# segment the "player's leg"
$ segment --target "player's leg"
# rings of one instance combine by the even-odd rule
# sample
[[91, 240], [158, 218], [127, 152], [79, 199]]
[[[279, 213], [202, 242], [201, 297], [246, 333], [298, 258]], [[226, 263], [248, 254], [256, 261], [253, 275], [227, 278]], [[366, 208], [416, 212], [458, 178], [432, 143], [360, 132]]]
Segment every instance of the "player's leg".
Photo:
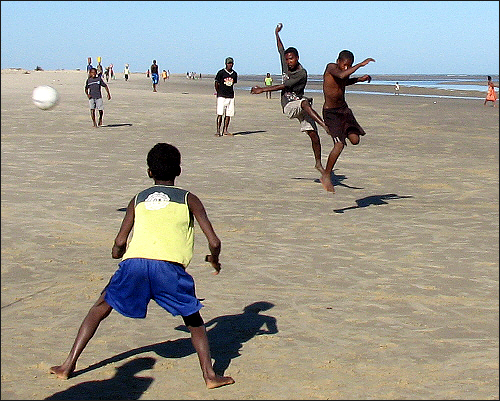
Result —
[[324, 128], [325, 132], [328, 134], [330, 134], [329, 130], [327, 126], [323, 120], [316, 111], [312, 108], [307, 99], [303, 99], [301, 103], [301, 106], [303, 110], [317, 122], [320, 126]]
[[310, 138], [313, 151], [315, 159], [315, 168], [322, 174], [324, 173], [324, 169], [322, 165], [321, 158], [321, 144], [319, 136], [317, 130], [307, 130], [306, 133]]
[[345, 145], [339, 140], [335, 137], [334, 141], [334, 145], [328, 157], [326, 166], [323, 174], [320, 180], [324, 188], [329, 192], [335, 193], [334, 187], [331, 181], [331, 173], [333, 170], [334, 166], [338, 159]]
[[233, 134], [229, 133], [228, 130], [229, 125], [231, 117], [234, 116], [234, 98], [225, 98], [224, 101], [224, 107], [225, 115], [224, 126], [222, 134], [228, 136], [233, 136]]
[[105, 290], [100, 296], [96, 302], [90, 309], [87, 315], [84, 319], [80, 327], [70, 352], [62, 365], [54, 366], [50, 368], [50, 373], [56, 374], [60, 378], [67, 379], [72, 374], [75, 369], [77, 360], [89, 341], [95, 333], [101, 321], [107, 317], [113, 309], [104, 299], [105, 294]]
[[209, 389], [231, 384], [234, 384], [234, 378], [227, 376], [223, 376], [217, 375], [213, 369], [211, 358], [210, 349], [205, 326], [200, 314], [198, 312], [185, 317], [183, 315], [183, 319], [191, 334], [191, 341], [197, 353], [204, 380], [205, 380], [206, 385]]

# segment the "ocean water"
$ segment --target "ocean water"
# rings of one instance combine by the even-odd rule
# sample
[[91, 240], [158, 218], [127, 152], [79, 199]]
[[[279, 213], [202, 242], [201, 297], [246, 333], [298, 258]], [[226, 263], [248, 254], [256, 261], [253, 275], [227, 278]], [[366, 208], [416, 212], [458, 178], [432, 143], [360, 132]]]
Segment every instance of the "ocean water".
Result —
[[[352, 93], [376, 95], [394, 95], [393, 91], [391, 93], [372, 91], [364, 91], [359, 89], [365, 85], [386, 85], [394, 87], [395, 83], [398, 82], [400, 87], [400, 96], [443, 98], [459, 98], [476, 100], [485, 98], [487, 91], [487, 76], [479, 75], [453, 74], [443, 74], [425, 75], [421, 74], [399, 75], [372, 75], [372, 80], [370, 83], [364, 82], [355, 84], [357, 88], [355, 91], [349, 91], [349, 86], [346, 93]], [[404, 93], [404, 88], [413, 87], [435, 89], [440, 89], [449, 91], [449, 95], [445, 94], [441, 95], [430, 94], [412, 94]], [[314, 75], [310, 74], [308, 78], [308, 83], [322, 83], [322, 75]], [[258, 81], [263, 81], [263, 76], [246, 76], [246, 79]], [[491, 75], [493, 81], [497, 86], [499, 82], [499, 75]], [[322, 92], [322, 90], [306, 87], [306, 92]], [[274, 82], [281, 82], [281, 76], [273, 76]], [[477, 92], [483, 92], [484, 96], [479, 97]], [[456, 91], [460, 91], [462, 95], [452, 94]], [[250, 88], [239, 88], [241, 89], [250, 90]], [[354, 77], [360, 74], [353, 74]]]

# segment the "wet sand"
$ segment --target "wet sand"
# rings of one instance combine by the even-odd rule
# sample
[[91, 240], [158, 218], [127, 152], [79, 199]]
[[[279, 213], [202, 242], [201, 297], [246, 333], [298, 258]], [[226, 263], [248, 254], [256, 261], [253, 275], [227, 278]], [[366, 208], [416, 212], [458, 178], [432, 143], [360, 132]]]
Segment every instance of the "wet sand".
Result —
[[[215, 137], [215, 100], [212, 77], [192, 81], [175, 74], [153, 94], [150, 80], [143, 74], [132, 74], [128, 83], [119, 75], [109, 83], [112, 101], [104, 100], [104, 127], [93, 128], [84, 91], [85, 73], [74, 71], [1, 71], [2, 145], [1, 372], [1, 399], [347, 399], [498, 399], [498, 278], [499, 110], [478, 100], [372, 95], [349, 92], [346, 99], [366, 133], [358, 146], [346, 146], [334, 170], [335, 194], [327, 193], [319, 182], [309, 138], [281, 113], [278, 92], [271, 99], [236, 90], [236, 114], [229, 125], [234, 137]], [[199, 195], [222, 242], [222, 272], [216, 277], [203, 259], [208, 249], [204, 234], [196, 227], [195, 255], [188, 269], [195, 279], [216, 367], [236, 380], [236, 384], [207, 391], [181, 318], [171, 316], [151, 301], [147, 319], [133, 321], [114, 312], [103, 323], [79, 359], [74, 377], [63, 381], [48, 373], [49, 367], [64, 362], [82, 320], [117, 267], [110, 249], [131, 196], [152, 183], [146, 173], [146, 153], [157, 142], [173, 142], [182, 153], [182, 173], [175, 183]], [[52, 111], [37, 110], [30, 99], [34, 86], [49, 84], [59, 91], [62, 100]], [[325, 164], [332, 140], [320, 129]], [[315, 110], [321, 111], [322, 93], [313, 93]], [[241, 79], [237, 87], [254, 85]]]

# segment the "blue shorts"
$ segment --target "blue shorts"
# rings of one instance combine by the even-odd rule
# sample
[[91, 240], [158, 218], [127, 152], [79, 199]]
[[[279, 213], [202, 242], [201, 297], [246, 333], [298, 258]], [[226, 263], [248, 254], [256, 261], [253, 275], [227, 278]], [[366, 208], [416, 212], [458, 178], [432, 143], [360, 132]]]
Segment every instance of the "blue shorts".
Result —
[[130, 258], [120, 262], [118, 270], [114, 273], [105, 289], [105, 301], [114, 309], [124, 316], [134, 318], [146, 318], [148, 302], [152, 299], [159, 305], [173, 315], [189, 316], [199, 311], [203, 306], [196, 297], [194, 279], [181, 265], [164, 261], [139, 258]]
[[153, 84], [158, 84], [159, 79], [159, 75], [156, 73], [152, 73], [151, 76]]

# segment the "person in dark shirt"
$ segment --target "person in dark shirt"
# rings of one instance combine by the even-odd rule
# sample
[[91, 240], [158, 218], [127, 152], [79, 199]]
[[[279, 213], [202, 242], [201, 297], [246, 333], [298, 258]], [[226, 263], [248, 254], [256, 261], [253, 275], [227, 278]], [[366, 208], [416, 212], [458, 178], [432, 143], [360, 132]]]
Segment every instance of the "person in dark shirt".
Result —
[[304, 96], [304, 90], [307, 83], [307, 72], [299, 62], [299, 58], [298, 49], [291, 47], [285, 49], [279, 35], [283, 25], [279, 23], [275, 30], [278, 51], [280, 55], [282, 70], [282, 84], [266, 86], [264, 87], [255, 86], [251, 88], [251, 93], [256, 94], [281, 90], [281, 105], [284, 113], [290, 118], [296, 118], [300, 123], [301, 127], [301, 131], [307, 133], [310, 137], [315, 160], [315, 167], [322, 175], [324, 172], [321, 161], [321, 145], [316, 123], [320, 124], [328, 134], [329, 132], [328, 128], [320, 116], [312, 107], [312, 98], [308, 98]]
[[[107, 92], [107, 97], [109, 101], [111, 97], [108, 85], [105, 83], [102, 77], [97, 77], [97, 68], [92, 67], [89, 72], [89, 77], [86, 81], [85, 88], [85, 92], [89, 100], [90, 112], [94, 127], [102, 126], [103, 110], [103, 101], [101, 91], [101, 87], [105, 88]], [[96, 109], [99, 110], [99, 116], [98, 125], [96, 122], [96, 118], [95, 113]]]
[[156, 60], [153, 60], [153, 64], [151, 65], [150, 70], [153, 87], [153, 92], [157, 92], [157, 91], [156, 87], [159, 81], [159, 75], [158, 70], [159, 68], [157, 64], [156, 65]]
[[[217, 106], [216, 110], [217, 114], [216, 125], [216, 132], [215, 136], [232, 136], [232, 134], [228, 132], [228, 127], [232, 116], [234, 116], [234, 86], [237, 82], [237, 73], [233, 69], [234, 61], [232, 57], [227, 57], [225, 60], [225, 67], [217, 72], [214, 83], [217, 99]], [[221, 132], [222, 121], [225, 114], [224, 123], [222, 131]]]

